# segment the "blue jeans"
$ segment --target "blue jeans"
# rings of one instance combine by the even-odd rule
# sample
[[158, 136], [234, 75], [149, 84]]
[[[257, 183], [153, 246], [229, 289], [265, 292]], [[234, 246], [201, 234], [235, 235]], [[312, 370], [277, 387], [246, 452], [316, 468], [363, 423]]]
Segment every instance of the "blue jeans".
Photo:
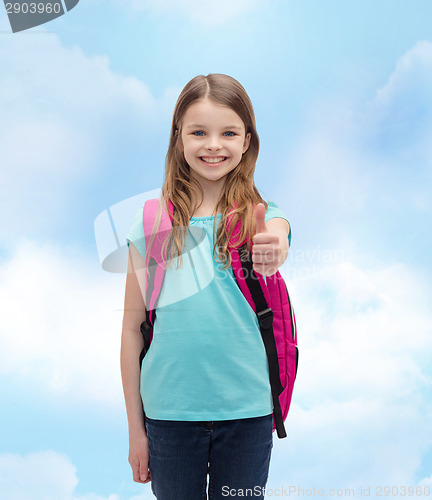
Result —
[[214, 500], [248, 497], [255, 500], [264, 498], [264, 489], [267, 482], [271, 453], [273, 445], [272, 430], [273, 421], [272, 414], [260, 417], [218, 421], [180, 421], [158, 420], [146, 418], [146, 428], [149, 445], [149, 468], [151, 475], [151, 489], [158, 500], [197, 500], [206, 499], [207, 475], [209, 475], [208, 498]]

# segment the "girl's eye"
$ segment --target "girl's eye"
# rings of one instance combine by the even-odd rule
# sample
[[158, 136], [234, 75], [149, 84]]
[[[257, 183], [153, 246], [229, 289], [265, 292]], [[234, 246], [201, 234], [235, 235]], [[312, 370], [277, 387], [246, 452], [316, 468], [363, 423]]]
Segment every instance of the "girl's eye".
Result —
[[[233, 136], [236, 135], [235, 133], [231, 131], [228, 131], [224, 133], [227, 134], [233, 134], [228, 137], [231, 137]], [[205, 133], [202, 131], [196, 131], [192, 133], [194, 134], [193, 135], [199, 134], [201, 133]]]

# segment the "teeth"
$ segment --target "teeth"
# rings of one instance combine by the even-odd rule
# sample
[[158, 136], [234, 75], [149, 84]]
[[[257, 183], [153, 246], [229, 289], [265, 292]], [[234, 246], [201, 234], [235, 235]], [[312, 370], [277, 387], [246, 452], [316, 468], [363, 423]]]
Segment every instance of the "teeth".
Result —
[[225, 160], [225, 157], [213, 158], [209, 158], [201, 157], [201, 159], [209, 163], [218, 163]]

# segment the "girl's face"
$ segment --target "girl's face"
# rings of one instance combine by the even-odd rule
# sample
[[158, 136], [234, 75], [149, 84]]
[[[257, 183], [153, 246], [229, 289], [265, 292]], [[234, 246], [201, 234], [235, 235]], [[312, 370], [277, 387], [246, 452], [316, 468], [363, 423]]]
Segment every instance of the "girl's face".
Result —
[[181, 137], [185, 159], [190, 167], [191, 176], [195, 177], [203, 187], [216, 184], [222, 185], [227, 174], [239, 164], [243, 154], [249, 147], [251, 133], [245, 134], [244, 123], [237, 113], [230, 108], [215, 103], [208, 99], [192, 103], [185, 112], [183, 119]]

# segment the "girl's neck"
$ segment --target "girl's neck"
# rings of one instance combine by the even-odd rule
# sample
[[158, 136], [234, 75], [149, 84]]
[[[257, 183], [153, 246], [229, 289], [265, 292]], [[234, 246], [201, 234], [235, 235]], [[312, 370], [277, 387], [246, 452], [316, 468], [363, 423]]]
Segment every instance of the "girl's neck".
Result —
[[219, 199], [220, 193], [220, 187], [217, 189], [206, 189], [207, 186], [203, 186], [204, 196], [203, 200], [199, 200], [198, 205], [201, 201], [201, 205], [197, 208], [192, 216], [195, 217], [205, 217], [215, 215], [215, 211], [217, 203]]
[[197, 208], [192, 216], [195, 217], [206, 217], [210, 216], [215, 215], [216, 203], [218, 202], [211, 203], [206, 200], [204, 200], [202, 204]]

